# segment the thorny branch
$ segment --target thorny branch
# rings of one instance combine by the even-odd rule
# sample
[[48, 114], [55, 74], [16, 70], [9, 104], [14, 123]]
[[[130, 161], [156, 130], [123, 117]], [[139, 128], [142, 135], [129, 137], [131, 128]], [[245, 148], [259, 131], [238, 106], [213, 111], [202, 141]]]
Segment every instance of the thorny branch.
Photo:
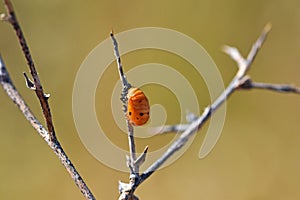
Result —
[[42, 124], [38, 121], [24, 101], [13, 84], [12, 80], [11, 80], [7, 70], [1, 57], [0, 58], [0, 83], [3, 88], [7, 94], [18, 107], [25, 117], [39, 134], [46, 142], [48, 145], [54, 152], [66, 169], [71, 176], [71, 177], [86, 199], [95, 199], [95, 198], [80, 175], [77, 171], [72, 163], [67, 156], [56, 137], [52, 120], [52, 118], [48, 101], [49, 95], [44, 93], [42, 85], [37, 72], [27, 44], [23, 33], [15, 14], [12, 4], [9, 0], [3, 0], [6, 8], [7, 14], [2, 14], [1, 19], [6, 21], [10, 23], [13, 27], [19, 40], [22, 50], [24, 54], [32, 76], [34, 81], [32, 82], [24, 72], [24, 74], [27, 86], [31, 89], [35, 90], [35, 92], [40, 102], [47, 125], [48, 131], [44, 128]]
[[[138, 199], [134, 194], [137, 187], [148, 178], [168, 159], [182, 147], [192, 135], [196, 133], [209, 118], [228, 98], [232, 93], [238, 89], [264, 89], [279, 92], [288, 92], [300, 94], [300, 88], [289, 85], [283, 85], [264, 83], [253, 82], [247, 74], [259, 50], [266, 38], [271, 26], [268, 24], [264, 29], [262, 33], [252, 47], [246, 59], [242, 56], [236, 48], [227, 46], [223, 49], [231, 58], [237, 62], [239, 69], [236, 75], [226, 89], [212, 105], [208, 106], [204, 111], [201, 116], [192, 118], [189, 124], [169, 126], [164, 128], [162, 132], [179, 131], [183, 133], [180, 136], [159, 159], [152, 164], [146, 171], [140, 174], [139, 169], [146, 159], [148, 149], [148, 145], [142, 154], [137, 159], [135, 147], [133, 128], [127, 119], [127, 121], [130, 155], [127, 160], [130, 171], [130, 180], [129, 184], [120, 182], [119, 185], [121, 194], [119, 199], [130, 199], [128, 200]], [[27, 119], [58, 157], [75, 182], [78, 187], [84, 195], [86, 199], [95, 199], [95, 198], [63, 150], [56, 137], [48, 100], [49, 95], [45, 94], [33, 61], [27, 44], [11, 3], [9, 0], [3, 0], [6, 7], [7, 13], [1, 15], [2, 20], [8, 21], [13, 26], [26, 59], [33, 79], [33, 83], [26, 74], [24, 74], [27, 86], [31, 89], [35, 90], [37, 96], [40, 102], [47, 125], [48, 132], [43, 126], [34, 116], [14, 86], [1, 57], [0, 58], [0, 83], [3, 88]], [[128, 90], [132, 87], [127, 80], [121, 64], [121, 60], [118, 48], [118, 44], [112, 32], [111, 37], [113, 42], [115, 55], [117, 59], [118, 69], [123, 88], [121, 101], [124, 103], [124, 112], [126, 115], [127, 109], [127, 96]]]
[[[189, 124], [183, 124], [167, 126], [163, 127], [158, 127], [156, 130], [162, 129], [160, 132], [171, 132], [169, 131], [183, 132], [180, 136], [159, 159], [152, 164], [146, 171], [139, 175], [134, 187], [130, 187], [130, 184], [126, 184], [126, 189], [127, 193], [132, 195], [137, 187], [148, 178], [150, 177], [152, 173], [159, 169], [165, 162], [168, 159], [176, 152], [183, 147], [191, 136], [197, 132], [216, 110], [227, 100], [230, 95], [238, 89], [254, 89], [254, 88], [271, 90], [279, 92], [287, 92], [300, 93], [300, 89], [289, 85], [277, 85], [264, 83], [260, 83], [252, 82], [250, 78], [247, 74], [258, 52], [265, 40], [271, 28], [271, 24], [267, 24], [264, 28], [260, 36], [257, 40], [253, 45], [246, 59], [243, 57], [241, 55], [237, 49], [233, 47], [225, 46], [223, 50], [234, 60], [236, 61], [238, 66], [238, 70], [235, 76], [225, 90], [211, 105], [207, 107], [204, 111], [199, 117], [195, 117], [191, 120]], [[122, 193], [119, 199], [126, 197], [133, 197], [129, 195], [125, 197]]]
[[[128, 90], [132, 87], [130, 83], [128, 81], [125, 74], [124, 73], [122, 65], [117, 41], [114, 35], [113, 30], [110, 35], [113, 43], [114, 48], [114, 52], [117, 62], [120, 79], [122, 83], [123, 88], [121, 96], [121, 100], [123, 103], [123, 107], [124, 115], [126, 115], [127, 111], [127, 105], [128, 97], [127, 99]], [[134, 163], [136, 159], [136, 151], [134, 137], [134, 130], [132, 126], [129, 122], [130, 121], [126, 120], [126, 123], [128, 131], [128, 137], [129, 145], [130, 155], [129, 159], [127, 159], [129, 169], [130, 169], [132, 177], [133, 176], [139, 172], [138, 166], [134, 164]]]
[[[139, 199], [134, 194], [135, 189], [138, 185], [140, 178], [139, 171], [140, 167], [145, 161], [148, 150], [148, 146], [146, 146], [142, 154], [138, 157], [137, 158], [134, 137], [134, 130], [128, 119], [126, 119], [126, 123], [128, 131], [128, 135], [129, 147], [130, 156], [126, 156], [127, 164], [128, 167], [130, 171], [129, 184], [125, 183], [119, 182], [119, 190], [121, 194], [119, 198], [121, 200], [125, 199], [134, 200]], [[117, 62], [118, 70], [121, 82], [123, 87], [121, 96], [121, 100], [123, 103], [123, 109], [125, 116], [127, 112], [127, 105], [128, 99], [127, 97], [128, 91], [132, 86], [128, 81], [124, 72], [123, 69], [122, 65], [119, 51], [118, 47], [118, 43], [114, 35], [113, 30], [110, 34], [113, 44], [114, 48], [114, 52]]]
[[23, 33], [18, 21], [11, 2], [9, 1], [11, 0], [4, 0], [5, 5], [7, 13], [8, 14], [2, 14], [1, 18], [6, 21], [10, 23], [13, 27], [15, 31], [22, 49], [31, 73], [35, 87], [35, 92], [40, 102], [46, 122], [50, 137], [51, 140], [55, 139], [55, 132], [53, 124], [52, 117], [48, 101], [49, 95], [48, 95], [44, 93], [42, 85], [35, 67], [30, 51]]

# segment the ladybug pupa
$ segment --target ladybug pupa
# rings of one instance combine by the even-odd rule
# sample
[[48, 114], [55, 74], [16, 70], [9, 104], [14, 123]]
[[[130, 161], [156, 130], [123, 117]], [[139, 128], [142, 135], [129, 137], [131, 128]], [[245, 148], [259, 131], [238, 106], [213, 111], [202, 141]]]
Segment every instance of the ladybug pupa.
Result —
[[146, 124], [149, 119], [149, 113], [150, 109], [149, 102], [147, 98], [141, 89], [137, 88], [130, 88], [127, 96], [128, 100], [127, 119], [129, 120], [130, 124], [136, 126], [140, 126]]

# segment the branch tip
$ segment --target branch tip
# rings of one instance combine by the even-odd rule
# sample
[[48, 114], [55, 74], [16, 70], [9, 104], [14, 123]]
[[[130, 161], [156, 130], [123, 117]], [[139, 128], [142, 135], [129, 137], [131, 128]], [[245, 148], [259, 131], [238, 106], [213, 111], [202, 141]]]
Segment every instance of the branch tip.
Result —
[[114, 36], [114, 32], [112, 28], [111, 30], [110, 35], [112, 38]]
[[246, 62], [242, 55], [240, 53], [238, 49], [237, 48], [225, 45], [222, 47], [222, 51], [228, 55], [236, 62], [237, 62], [239, 68], [245, 68], [246, 66]]
[[270, 32], [271, 28], [272, 30], [272, 25], [269, 21], [265, 26], [263, 30], [263, 32], [267, 33]]

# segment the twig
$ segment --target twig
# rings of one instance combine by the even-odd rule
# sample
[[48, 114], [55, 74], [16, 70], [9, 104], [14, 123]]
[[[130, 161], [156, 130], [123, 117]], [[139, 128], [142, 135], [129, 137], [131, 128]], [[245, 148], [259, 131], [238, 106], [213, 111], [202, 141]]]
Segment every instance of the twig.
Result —
[[151, 128], [150, 129], [150, 133], [157, 133], [154, 135], [158, 135], [166, 133], [181, 133], [185, 131], [190, 125], [191, 124], [176, 124], [174, 125], [167, 125]]
[[60, 144], [58, 140], [54, 140], [50, 139], [50, 135], [49, 133], [33, 114], [19, 93], [15, 87], [10, 77], [2, 59], [0, 55], [0, 83], [3, 88], [7, 94], [11, 99], [18, 107], [25, 117], [30, 123], [32, 126], [45, 141], [48, 145], [54, 152], [66, 169], [71, 176], [77, 186], [86, 198], [91, 200], [95, 199], [95, 198], [74, 166], [64, 151]]
[[[118, 44], [113, 32], [113, 30], [110, 34], [111, 38], [113, 42], [114, 49], [114, 53], [117, 61], [119, 75], [122, 83], [123, 88], [121, 96], [121, 99], [123, 103], [123, 109], [125, 116], [127, 112], [127, 105], [128, 97], [127, 99], [128, 90], [132, 87], [130, 83], [127, 80], [126, 76], [123, 71], [123, 67], [122, 67], [120, 55], [118, 47]], [[139, 169], [138, 165], [135, 164], [136, 158], [136, 153], [134, 137], [134, 131], [132, 126], [127, 119], [126, 122], [127, 127], [128, 131], [128, 136], [130, 155], [130, 163], [129, 161], [130, 166], [133, 170], [133, 172], [136, 176], [138, 173]], [[133, 175], [132, 173], [131, 171], [131, 175]]]
[[[135, 190], [140, 182], [140, 176], [139, 171], [140, 167], [145, 161], [148, 149], [147, 145], [139, 157], [137, 157], [135, 146], [134, 135], [134, 130], [128, 119], [126, 117], [126, 123], [128, 131], [128, 138], [129, 144], [130, 156], [126, 156], [127, 164], [130, 171], [129, 184], [125, 183], [119, 182], [119, 189], [120, 193], [119, 200], [138, 200], [138, 197], [134, 195]], [[110, 35], [113, 43], [114, 48], [114, 52], [117, 62], [120, 79], [123, 87], [121, 95], [121, 100], [123, 103], [123, 111], [126, 116], [127, 110], [127, 104], [128, 100], [127, 95], [128, 95], [128, 91], [132, 86], [128, 81], [122, 67], [120, 55], [118, 47], [118, 43], [114, 35], [113, 30]]]
[[198, 115], [197, 117], [194, 113], [189, 112], [186, 116], [187, 124], [183, 124], [169, 125], [162, 126], [151, 128], [150, 128], [149, 132], [153, 134], [155, 133], [157, 135], [167, 133], [173, 133], [171, 132], [181, 133], [185, 131], [190, 125], [190, 123], [191, 123], [197, 119], [198, 119]]
[[34, 64], [30, 51], [23, 33], [16, 16], [14, 9], [10, 0], [4, 0], [4, 3], [6, 8], [7, 14], [1, 15], [2, 20], [4, 20], [10, 23], [13, 27], [15, 31], [17, 36], [23, 52], [30, 70], [31, 75], [32, 75], [35, 88], [35, 92], [40, 102], [46, 122], [48, 130], [50, 135], [50, 139], [53, 140], [55, 139], [55, 132], [53, 124], [52, 117], [48, 101], [48, 95], [44, 93], [43, 88]]
[[[243, 89], [260, 89], [276, 91], [276, 92], [293, 93], [300, 94], [300, 88], [289, 85], [276, 84], [253, 82], [248, 75], [247, 77], [246, 74], [254, 60], [259, 50], [266, 38], [268, 33], [271, 28], [271, 24], [267, 24], [264, 29], [261, 35], [252, 47], [251, 51], [250, 51], [246, 60], [244, 59], [236, 48], [227, 46], [224, 47], [223, 50], [226, 53], [234, 60], [235, 60], [239, 68], [239, 71], [226, 89], [212, 105], [211, 108], [214, 112], [228, 97], [236, 88]], [[178, 124], [174, 125], [169, 125], [155, 128], [152, 130], [156, 131], [160, 130], [159, 133], [161, 134], [171, 132], [182, 132], [186, 130], [189, 125], [187, 124]]]
[[209, 118], [227, 99], [239, 86], [241, 83], [241, 81], [246, 74], [254, 60], [255, 57], [266, 38], [267, 34], [272, 26], [268, 24], [264, 29], [262, 33], [252, 47], [248, 56], [245, 60], [240, 54], [236, 48], [230, 47], [225, 47], [224, 51], [232, 57], [238, 64], [239, 69], [237, 73], [229, 85], [221, 95], [217, 99], [212, 105], [206, 108], [201, 116], [190, 124], [187, 128], [180, 136], [169, 148], [160, 158], [156, 161], [143, 173], [142, 172], [140, 182], [139, 184], [146, 180], [149, 176], [159, 168], [163, 163], [183, 146], [184, 146], [190, 137], [198, 130], [202, 127], [202, 126]]
[[43, 112], [44, 117], [46, 121], [48, 131], [43, 127], [41, 123], [37, 120], [28, 107], [14, 86], [10, 78], [2, 59], [2, 57], [0, 61], [1, 72], [0, 77], [1, 85], [8, 95], [19, 108], [26, 118], [54, 152], [66, 169], [71, 176], [75, 183], [82, 193], [86, 199], [95, 199], [95, 198], [78, 172], [72, 163], [67, 156], [56, 137], [49, 105], [48, 101], [49, 95], [44, 93], [42, 85], [37, 72], [22, 30], [16, 17], [15, 12], [11, 3], [9, 0], [3, 0], [6, 8], [7, 14], [2, 14], [1, 16], [2, 20], [8, 21], [13, 27], [15, 31], [28, 65], [33, 79], [33, 83], [26, 74], [24, 74], [27, 86], [34, 90], [40, 102]]
[[125, 73], [124, 73], [122, 65], [119, 51], [118, 46], [118, 44], [116, 38], [115, 39], [114, 34], [112, 30], [110, 34], [110, 35], [113, 42], [114, 48], [114, 53], [117, 60], [118, 69], [120, 77], [120, 78], [122, 82], [123, 87], [125, 87], [130, 88], [131, 86], [127, 80]]
[[254, 82], [249, 78], [251, 77], [245, 77], [245, 79], [243, 83], [240, 86], [241, 89], [257, 89], [270, 90], [276, 92], [287, 93], [291, 93], [300, 94], [300, 88], [291, 85], [283, 84], [275, 84], [258, 82]]
[[[137, 158], [136, 155], [136, 151], [134, 137], [134, 130], [128, 119], [126, 119], [126, 124], [128, 131], [128, 136], [129, 148], [130, 156], [126, 156], [127, 163], [128, 167], [130, 170], [130, 178], [129, 176], [130, 181], [129, 184], [119, 182], [119, 189], [120, 193], [119, 200], [133, 200], [138, 199], [134, 194], [135, 189], [139, 179], [139, 163], [136, 163]], [[114, 52], [117, 62], [120, 79], [123, 87], [121, 95], [121, 100], [123, 103], [123, 110], [125, 117], [128, 109], [127, 107], [128, 97], [127, 99], [128, 90], [132, 87], [130, 83], [128, 82], [122, 66], [120, 55], [118, 47], [118, 43], [114, 35], [113, 31], [112, 30], [110, 34], [113, 44], [114, 48]]]

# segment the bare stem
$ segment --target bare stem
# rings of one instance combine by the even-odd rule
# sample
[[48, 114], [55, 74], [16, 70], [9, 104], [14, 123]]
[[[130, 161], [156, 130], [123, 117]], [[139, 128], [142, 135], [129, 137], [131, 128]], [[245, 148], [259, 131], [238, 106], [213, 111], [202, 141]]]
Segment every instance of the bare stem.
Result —
[[115, 37], [114, 38], [114, 34], [112, 30], [110, 34], [110, 35], [113, 42], [114, 48], [114, 53], [117, 61], [118, 69], [120, 77], [120, 79], [122, 82], [123, 87], [128, 87], [128, 85], [130, 89], [131, 86], [127, 80], [125, 73], [124, 73], [121, 61], [121, 59], [118, 47], [118, 43]]
[[[118, 43], [114, 35], [113, 30], [110, 35], [113, 43], [114, 48], [114, 52], [117, 62], [120, 79], [122, 83], [123, 88], [121, 96], [121, 101], [122, 99], [124, 110], [123, 108], [124, 114], [125, 116], [127, 112], [127, 105], [128, 97], [127, 99], [128, 90], [132, 87], [130, 83], [128, 82], [122, 66], [120, 55], [118, 47]], [[133, 126], [129, 123], [128, 119], [126, 119], [126, 123], [128, 131], [129, 150], [130, 152], [130, 162], [131, 168], [135, 171], [133, 172], [136, 176], [137, 175], [139, 171], [139, 167], [135, 164], [136, 158], [136, 151], [134, 137], [134, 131]]]
[[2, 15], [2, 19], [8, 21], [13, 27], [15, 31], [18, 38], [19, 42], [33, 78], [33, 84], [29, 79], [26, 74], [24, 74], [26, 81], [27, 86], [34, 90], [39, 100], [47, 126], [48, 131], [43, 127], [41, 123], [37, 120], [28, 107], [14, 86], [11, 80], [3, 62], [1, 57], [1, 84], [4, 89], [8, 95], [19, 108], [26, 118], [36, 130], [58, 157], [68, 172], [71, 176], [77, 186], [84, 195], [86, 199], [95, 199], [95, 198], [77, 171], [72, 163], [67, 156], [56, 137], [49, 104], [48, 101], [49, 95], [44, 93], [43, 88], [34, 64], [31, 54], [24, 35], [17, 19], [14, 9], [10, 0], [4, 0], [5, 5], [7, 13], [6, 15]]
[[270, 90], [276, 92], [287, 93], [291, 93], [300, 94], [300, 88], [291, 85], [283, 84], [275, 84], [258, 82], [254, 82], [249, 78], [251, 77], [245, 77], [245, 78], [240, 86], [241, 89], [257, 89]]
[[49, 133], [33, 114], [17, 90], [14, 85], [10, 77], [2, 59], [0, 55], [0, 83], [2, 87], [10, 98], [18, 107], [25, 117], [30, 123], [32, 126], [45, 141], [48, 145], [54, 152], [61, 162], [70, 175], [71, 177], [86, 199], [94, 200], [95, 198], [74, 166], [64, 151], [58, 140], [55, 138], [51, 138]]
[[3, 17], [4, 19], [10, 23], [13, 27], [15, 31], [19, 41], [21, 47], [25, 57], [31, 73], [35, 87], [35, 92], [40, 102], [46, 122], [48, 130], [50, 135], [50, 139], [55, 139], [55, 132], [53, 124], [52, 117], [48, 101], [48, 95], [45, 95], [43, 89], [42, 85], [35, 67], [34, 61], [33, 60], [28, 46], [24, 35], [17, 19], [14, 9], [10, 0], [4, 0], [5, 8], [6, 6], [7, 15]]

